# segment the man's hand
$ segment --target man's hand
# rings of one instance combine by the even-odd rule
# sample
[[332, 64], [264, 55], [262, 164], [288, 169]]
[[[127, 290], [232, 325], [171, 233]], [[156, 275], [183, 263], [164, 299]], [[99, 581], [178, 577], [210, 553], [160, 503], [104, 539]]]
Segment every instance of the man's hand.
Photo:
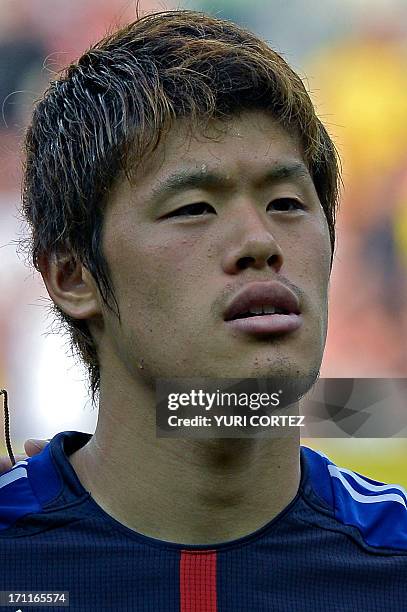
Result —
[[[24, 448], [27, 455], [21, 454], [15, 454], [15, 462], [26, 459], [37, 454], [42, 451], [45, 446], [49, 443], [49, 439], [29, 439], [24, 442]], [[4, 455], [0, 457], [0, 475], [10, 469], [12, 466], [9, 456]]]

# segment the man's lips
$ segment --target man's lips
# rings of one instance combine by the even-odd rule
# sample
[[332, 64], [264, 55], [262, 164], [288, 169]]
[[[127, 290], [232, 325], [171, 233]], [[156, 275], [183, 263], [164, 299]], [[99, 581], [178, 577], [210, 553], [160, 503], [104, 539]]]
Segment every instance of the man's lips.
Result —
[[[298, 298], [293, 292], [278, 281], [265, 281], [261, 282], [254, 282], [247, 285], [236, 295], [224, 312], [224, 319], [230, 327], [246, 332], [263, 335], [264, 334], [282, 333], [294, 331], [300, 327], [303, 321], [300, 311]], [[282, 310], [284, 314], [261, 314], [257, 315], [249, 314], [250, 310], [266, 310], [272, 307]], [[247, 315], [242, 318], [238, 315]]]
[[288, 315], [275, 314], [267, 315], [254, 316], [227, 321], [226, 324], [232, 329], [257, 335], [261, 335], [278, 334], [292, 332], [296, 330], [302, 325], [303, 321], [301, 314], [296, 314], [292, 313]]
[[299, 303], [295, 294], [281, 283], [277, 281], [266, 281], [262, 282], [254, 282], [247, 285], [236, 295], [224, 312], [224, 320], [229, 321], [245, 313], [248, 313], [253, 308], [259, 308], [263, 306], [270, 306], [284, 311], [288, 314], [292, 313], [296, 314], [300, 314]]

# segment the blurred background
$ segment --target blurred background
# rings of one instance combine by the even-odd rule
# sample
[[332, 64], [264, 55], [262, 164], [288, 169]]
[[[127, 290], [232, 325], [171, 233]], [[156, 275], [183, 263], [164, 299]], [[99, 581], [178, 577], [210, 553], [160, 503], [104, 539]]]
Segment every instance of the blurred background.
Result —
[[[342, 157], [344, 188], [337, 229], [338, 241], [331, 283], [329, 330], [321, 377], [407, 378], [407, 0], [257, 0], [189, 1], [183, 3], [140, 1], [141, 13], [180, 8], [201, 10], [236, 22], [256, 32], [285, 57], [304, 80], [321, 117], [335, 141]], [[61, 430], [95, 431], [97, 411], [93, 410], [86, 390], [84, 370], [69, 356], [67, 340], [59, 336], [47, 309], [49, 299], [39, 274], [33, 273], [15, 249], [23, 228], [18, 215], [21, 175], [21, 140], [34, 102], [58, 69], [69, 63], [112, 28], [135, 19], [135, 2], [110, 0], [0, 0], [0, 281], [0, 387], [8, 389], [11, 414], [11, 432], [14, 452], [23, 452], [23, 441], [29, 437], [50, 438]], [[314, 439], [303, 439], [303, 444], [322, 450], [337, 463], [383, 481], [407, 485], [407, 440], [402, 438], [382, 439]], [[4, 440], [0, 441], [0, 453], [5, 453]]]

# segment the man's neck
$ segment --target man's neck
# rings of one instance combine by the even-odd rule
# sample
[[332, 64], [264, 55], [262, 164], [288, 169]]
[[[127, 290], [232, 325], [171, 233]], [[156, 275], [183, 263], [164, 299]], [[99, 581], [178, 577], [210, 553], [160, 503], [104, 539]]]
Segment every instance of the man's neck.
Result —
[[94, 435], [86, 445], [71, 455], [69, 459], [82, 485], [108, 514], [127, 527], [145, 535], [161, 540], [186, 544], [213, 544], [233, 540], [253, 533], [278, 515], [294, 498], [298, 490], [300, 479], [300, 451], [299, 438], [293, 436], [269, 439], [176, 439], [156, 437], [154, 399], [146, 393], [136, 401], [132, 396], [116, 392], [114, 397], [101, 397], [98, 424]]

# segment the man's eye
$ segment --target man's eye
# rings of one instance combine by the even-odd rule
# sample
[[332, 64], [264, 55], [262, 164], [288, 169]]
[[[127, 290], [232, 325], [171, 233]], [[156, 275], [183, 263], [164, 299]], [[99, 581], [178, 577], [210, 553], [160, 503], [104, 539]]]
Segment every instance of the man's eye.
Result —
[[[279, 198], [271, 202], [271, 207], [272, 206], [280, 212], [283, 212], [288, 210], [290, 206], [294, 206], [294, 210], [304, 210], [304, 205], [298, 200], [294, 198]], [[293, 208], [290, 209], [293, 210]]]
[[201, 203], [196, 203], [184, 206], [166, 215], [167, 217], [180, 216], [191, 216], [195, 217], [204, 216], [205, 211], [215, 212], [214, 208], [210, 205], [204, 202], [199, 202]]
[[[200, 217], [205, 216], [206, 213], [217, 213], [212, 206], [205, 202], [199, 202], [192, 204], [183, 206], [173, 211], [164, 217], [168, 218], [181, 216], [188, 217]], [[294, 198], [278, 198], [272, 202], [270, 206], [272, 206], [279, 212], [286, 212], [290, 210], [303, 210], [304, 206], [300, 201]]]

